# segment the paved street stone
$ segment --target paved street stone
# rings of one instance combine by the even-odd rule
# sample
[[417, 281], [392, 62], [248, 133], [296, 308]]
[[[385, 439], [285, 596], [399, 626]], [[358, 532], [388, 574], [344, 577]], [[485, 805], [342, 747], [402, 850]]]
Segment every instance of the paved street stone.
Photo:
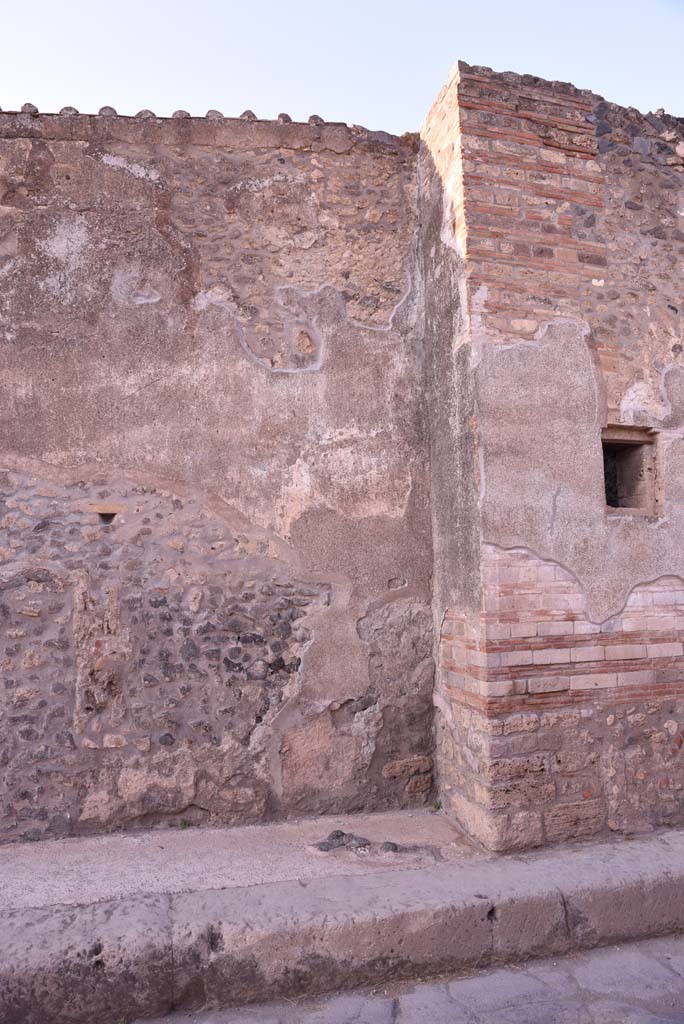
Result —
[[684, 937], [677, 936], [595, 950], [563, 959], [536, 961], [520, 966], [480, 972], [472, 977], [423, 983], [364, 994], [342, 994], [307, 1002], [286, 1002], [239, 1009], [176, 1015], [162, 1019], [155, 1024], [684, 1024]]

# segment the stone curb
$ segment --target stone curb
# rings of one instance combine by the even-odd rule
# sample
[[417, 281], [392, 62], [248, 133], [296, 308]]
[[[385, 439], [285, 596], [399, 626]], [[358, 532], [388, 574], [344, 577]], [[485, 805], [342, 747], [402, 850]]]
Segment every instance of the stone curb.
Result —
[[233, 1005], [369, 985], [555, 955], [611, 943], [684, 931], [684, 831], [635, 840], [579, 846], [461, 866], [444, 864], [424, 869], [327, 878], [178, 894], [135, 897], [78, 906], [56, 906], [0, 913], [0, 1024], [104, 1024], [183, 1009]]

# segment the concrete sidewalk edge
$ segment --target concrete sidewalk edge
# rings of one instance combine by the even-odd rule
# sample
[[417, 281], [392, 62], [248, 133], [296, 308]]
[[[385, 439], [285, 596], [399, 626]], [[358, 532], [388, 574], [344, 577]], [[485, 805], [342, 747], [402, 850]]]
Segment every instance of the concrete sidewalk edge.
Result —
[[95, 1019], [103, 1024], [163, 1014], [172, 1010], [243, 1004], [473, 969], [684, 931], [684, 831], [625, 841], [577, 846], [465, 865], [443, 864], [428, 868], [357, 876], [340, 876], [180, 894], [131, 897], [86, 905], [21, 909], [0, 914], [0, 1024], [85, 1024]]

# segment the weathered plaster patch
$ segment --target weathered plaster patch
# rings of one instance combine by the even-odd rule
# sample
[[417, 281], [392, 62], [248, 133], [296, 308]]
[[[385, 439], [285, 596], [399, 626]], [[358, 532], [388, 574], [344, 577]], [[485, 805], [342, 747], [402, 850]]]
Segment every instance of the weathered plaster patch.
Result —
[[590, 349], [591, 339], [583, 322], [553, 321], [537, 342], [485, 348], [478, 381], [483, 462], [486, 485], [482, 506], [484, 540], [506, 548], [527, 548], [541, 557], [555, 560], [580, 581], [592, 622], [604, 621], [618, 612], [635, 586], [667, 574], [684, 576], [684, 555], [677, 537], [684, 532], [684, 508], [667, 498], [673, 484], [666, 464], [663, 470], [665, 493], [664, 517], [658, 520], [638, 515], [615, 516], [607, 513], [601, 447], [601, 428], [607, 424], [603, 384]]
[[[298, 291], [291, 287], [276, 290], [275, 298], [282, 312], [283, 328], [279, 337], [272, 338], [269, 329], [242, 325], [239, 316], [239, 308], [231, 290], [224, 285], [218, 284], [196, 294], [194, 301], [195, 308], [201, 312], [213, 306], [221, 310], [230, 317], [233, 330], [242, 349], [248, 359], [269, 372], [287, 374], [314, 372], [322, 368], [325, 355], [325, 340], [316, 322], [302, 314], [292, 296]], [[255, 341], [250, 339], [258, 335], [260, 352], [255, 350]]]
[[[485, 558], [489, 552], [506, 552], [510, 554], [523, 556], [534, 562], [542, 562], [549, 566], [557, 567], [560, 575], [575, 585], [578, 602], [577, 606], [572, 608], [573, 613], [579, 613], [589, 624], [600, 626], [613, 623], [616, 618], [624, 614], [637, 594], [642, 591], [662, 585], [684, 593], [684, 573], [680, 576], [672, 573], [666, 572], [649, 579], [638, 580], [629, 591], [620, 605], [611, 609], [609, 614], [602, 618], [594, 617], [588, 602], [588, 596], [581, 581], [571, 568], [554, 558], [543, 555], [527, 547], [521, 546], [504, 547], [487, 542], [483, 547]], [[635, 605], [639, 604], [638, 598], [634, 601]]]
[[127, 160], [123, 157], [114, 154], [104, 153], [100, 158], [102, 162], [109, 166], [125, 171], [138, 179], [147, 180], [155, 182], [159, 180], [160, 176], [159, 172], [154, 168], [149, 168], [136, 162]]
[[229, 186], [227, 191], [233, 193], [248, 192], [257, 193], [270, 188], [274, 185], [285, 182], [289, 184], [305, 184], [306, 178], [301, 174], [288, 174], [282, 173], [260, 178], [252, 178], [241, 181]]
[[346, 518], [357, 519], [376, 517], [402, 518], [405, 514], [412, 486], [412, 478], [409, 453], [401, 451], [392, 438], [368, 437], [351, 443], [326, 446], [320, 445], [300, 456], [294, 464], [282, 488], [278, 508], [278, 530], [286, 537], [290, 535], [292, 525], [304, 512], [314, 508], [340, 509]]
[[89, 242], [89, 234], [87, 222], [84, 216], [78, 215], [70, 218], [63, 218], [57, 222], [52, 232], [39, 246], [48, 256], [64, 265], [67, 271], [73, 271], [79, 266], [81, 254]]
[[620, 421], [627, 424], [640, 424], [649, 419], [662, 420], [668, 412], [668, 407], [661, 394], [655, 394], [652, 382], [642, 381], [637, 381], [629, 387], [623, 396], [620, 403]]
[[17, 218], [12, 210], [9, 215], [2, 216], [3, 211], [0, 207], [0, 258], [7, 258], [15, 255], [18, 251], [19, 239], [19, 227]]
[[160, 301], [162, 296], [150, 283], [145, 277], [143, 272], [137, 267], [130, 268], [117, 268], [113, 274], [111, 286], [111, 297], [119, 304], [136, 306], [154, 304]]

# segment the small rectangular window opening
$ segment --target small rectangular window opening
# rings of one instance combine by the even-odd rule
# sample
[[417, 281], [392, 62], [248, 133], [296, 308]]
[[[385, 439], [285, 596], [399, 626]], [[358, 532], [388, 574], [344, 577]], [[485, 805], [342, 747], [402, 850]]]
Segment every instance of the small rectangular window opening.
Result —
[[603, 431], [602, 438], [604, 477], [606, 503], [609, 509], [624, 509], [654, 516], [657, 511], [656, 448], [654, 432], [646, 429], [627, 427], [608, 427]]

